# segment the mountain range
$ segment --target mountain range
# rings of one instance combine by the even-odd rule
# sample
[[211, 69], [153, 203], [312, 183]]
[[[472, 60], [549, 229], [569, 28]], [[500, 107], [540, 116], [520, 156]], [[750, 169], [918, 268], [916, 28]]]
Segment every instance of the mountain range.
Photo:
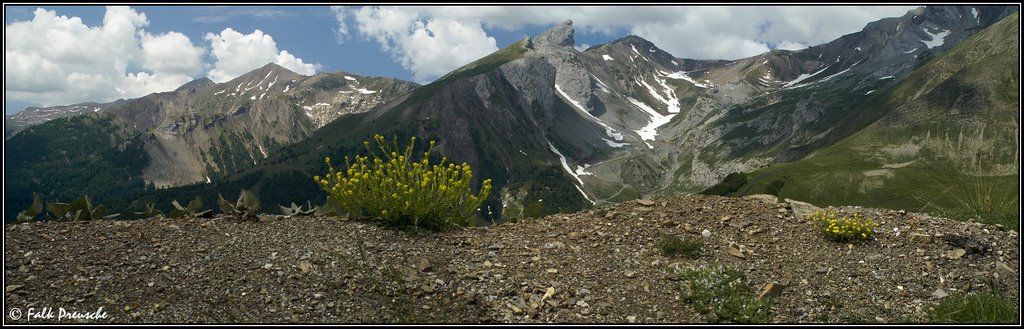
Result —
[[963, 201], [976, 192], [951, 189], [949, 185], [971, 185], [1000, 201], [1020, 203], [1004, 194], [1019, 189], [1019, 17], [1016, 6], [929, 6], [867, 24], [864, 29], [821, 45], [795, 51], [777, 50], [736, 61], [679, 59], [639, 36], [630, 36], [580, 51], [576, 51], [572, 21], [563, 22], [536, 36], [523, 39], [423, 86], [409, 82], [336, 72], [304, 77], [272, 63], [222, 84], [201, 78], [170, 92], [110, 103], [28, 110], [6, 118], [5, 219], [31, 203], [31, 192], [40, 192], [48, 199], [66, 200], [86, 194], [117, 209], [138, 209], [152, 201], [163, 207], [199, 194], [211, 202], [219, 192], [229, 195], [243, 188], [254, 190], [268, 211], [275, 204], [324, 199], [310, 177], [324, 172], [323, 157], [339, 158], [362, 150], [362, 141], [376, 134], [437, 140], [437, 149], [452, 161], [469, 163], [475, 170], [474, 185], [488, 177], [495, 183], [493, 196], [485, 203], [491, 221], [521, 217], [531, 208], [547, 214], [649, 196], [699, 192], [733, 172], [749, 172], [751, 178], [735, 194], [762, 193], [771, 184], [775, 195], [805, 199], [823, 205], [855, 204], [896, 208], [974, 209], [983, 202]]

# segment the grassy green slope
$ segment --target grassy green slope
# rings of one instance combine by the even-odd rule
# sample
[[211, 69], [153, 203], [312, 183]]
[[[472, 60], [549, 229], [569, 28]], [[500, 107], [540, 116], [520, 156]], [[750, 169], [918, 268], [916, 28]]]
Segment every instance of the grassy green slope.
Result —
[[860, 110], [874, 115], [881, 110], [889, 112], [866, 128], [835, 144], [817, 151], [797, 162], [779, 164], [753, 172], [750, 183], [741, 190], [745, 194], [763, 193], [772, 181], [784, 181], [780, 196], [808, 201], [820, 205], [857, 205], [927, 211], [961, 219], [972, 218], [1017, 227], [1019, 199], [1019, 159], [1017, 135], [1019, 131], [1019, 14], [1015, 13], [965, 41], [945, 54], [925, 64], [879, 99], [868, 103]]

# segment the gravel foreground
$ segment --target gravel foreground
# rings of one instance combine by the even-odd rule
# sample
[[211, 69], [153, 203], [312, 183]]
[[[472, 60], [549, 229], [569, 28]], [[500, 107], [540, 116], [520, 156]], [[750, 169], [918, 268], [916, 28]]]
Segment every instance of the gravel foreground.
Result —
[[[745, 271], [750, 290], [757, 295], [768, 282], [786, 286], [771, 306], [772, 323], [926, 323], [928, 309], [949, 295], [996, 285], [1019, 303], [1019, 233], [995, 226], [882, 209], [856, 209], [880, 223], [875, 239], [855, 246], [827, 241], [803, 219], [808, 206], [754, 198], [741, 199], [709, 196], [687, 196], [667, 199], [632, 201], [572, 214], [558, 214], [541, 219], [440, 233], [412, 234], [336, 217], [305, 217], [261, 216], [257, 223], [224, 216], [209, 219], [152, 219], [133, 221], [41, 222], [4, 226], [4, 324], [51, 323], [563, 323], [703, 323], [702, 316], [680, 298], [680, 285], [672, 271], [706, 263], [722, 263]], [[658, 246], [664, 234], [704, 241], [703, 251], [698, 259], [666, 257]]]

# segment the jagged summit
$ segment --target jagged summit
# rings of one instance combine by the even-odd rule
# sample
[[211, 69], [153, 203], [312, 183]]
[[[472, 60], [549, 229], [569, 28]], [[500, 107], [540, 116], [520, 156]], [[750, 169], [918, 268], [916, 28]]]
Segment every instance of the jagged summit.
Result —
[[547, 30], [534, 38], [534, 43], [540, 47], [550, 46], [551, 47], [571, 47], [575, 45], [574, 34], [574, 30], [571, 20], [567, 20]]

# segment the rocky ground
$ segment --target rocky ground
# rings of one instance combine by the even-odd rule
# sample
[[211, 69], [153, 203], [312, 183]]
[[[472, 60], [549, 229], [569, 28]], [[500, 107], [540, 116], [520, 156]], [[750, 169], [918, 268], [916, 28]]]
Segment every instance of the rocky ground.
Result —
[[[11, 312], [50, 307], [89, 313], [102, 307], [107, 316], [98, 320], [81, 319], [72, 321], [122, 323], [379, 323], [402, 322], [518, 323], [547, 322], [620, 323], [702, 323], [702, 317], [680, 298], [680, 288], [671, 270], [709, 262], [723, 263], [746, 271], [751, 292], [758, 293], [768, 283], [787, 285], [771, 306], [773, 323], [839, 323], [926, 322], [928, 309], [946, 295], [997, 285], [1019, 301], [1019, 234], [1015, 231], [983, 224], [955, 221], [893, 210], [859, 209], [880, 223], [875, 240], [853, 246], [827, 241], [802, 219], [809, 205], [756, 198], [741, 199], [707, 196], [689, 196], [654, 201], [639, 200], [573, 214], [554, 215], [542, 219], [441, 233], [412, 234], [339, 218], [263, 216], [255, 223], [228, 217], [209, 219], [153, 219], [134, 221], [44, 222], [4, 226], [5, 324], [27, 323], [24, 315], [15, 321]], [[698, 259], [667, 258], [657, 245], [665, 234], [704, 241], [704, 248]], [[32, 322], [57, 322], [36, 317]]]

